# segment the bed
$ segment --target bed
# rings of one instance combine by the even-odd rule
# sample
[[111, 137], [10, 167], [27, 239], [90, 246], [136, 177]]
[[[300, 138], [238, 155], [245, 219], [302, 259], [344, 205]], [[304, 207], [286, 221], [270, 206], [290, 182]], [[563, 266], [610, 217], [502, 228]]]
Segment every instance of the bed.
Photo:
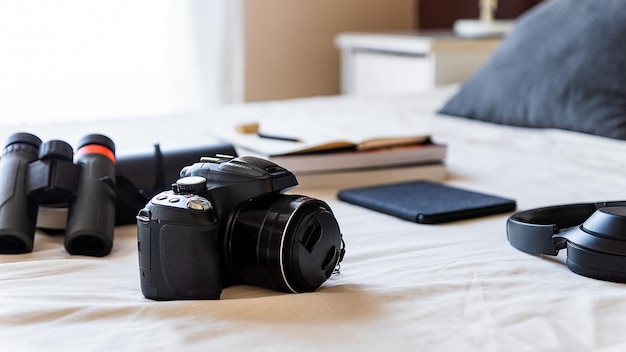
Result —
[[[3, 350], [222, 350], [443, 351], [623, 351], [626, 347], [626, 285], [577, 275], [565, 266], [565, 250], [555, 257], [534, 255], [515, 250], [507, 241], [506, 224], [510, 213], [436, 225], [420, 225], [336, 200], [337, 188], [310, 189], [298, 188], [292, 191], [324, 200], [333, 208], [347, 246], [339, 275], [333, 275], [317, 292], [290, 294], [248, 285], [225, 287], [220, 300], [158, 302], [144, 298], [140, 290], [136, 225], [117, 226], [113, 251], [106, 257], [69, 256], [63, 247], [63, 238], [37, 232], [33, 253], [0, 256], [0, 339]], [[438, 113], [443, 105], [464, 88], [452, 85], [419, 95], [382, 97], [320, 97], [222, 107], [199, 115], [178, 116], [176, 125], [169, 116], [84, 123], [13, 125], [0, 130], [0, 141], [15, 131], [30, 131], [45, 140], [56, 138], [74, 142], [87, 133], [97, 132], [113, 137], [119, 151], [148, 148], [155, 142], [168, 149], [213, 142], [211, 119], [243, 119], [250, 116], [272, 116], [276, 118], [311, 117], [320, 114], [355, 114], [393, 120], [431, 131], [436, 140], [449, 145], [447, 184], [515, 199], [519, 210], [561, 204], [625, 199], [626, 144], [623, 140], [560, 128], [529, 128], [455, 117]]]

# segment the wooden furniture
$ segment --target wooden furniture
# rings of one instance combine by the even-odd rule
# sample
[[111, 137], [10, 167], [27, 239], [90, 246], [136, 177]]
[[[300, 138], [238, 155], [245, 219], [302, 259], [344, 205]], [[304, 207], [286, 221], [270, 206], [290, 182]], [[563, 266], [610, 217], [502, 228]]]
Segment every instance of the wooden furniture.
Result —
[[[479, 17], [479, 0], [468, 0], [464, 1], [452, 0], [418, 0], [415, 8], [416, 14], [415, 16], [420, 29], [452, 28], [453, 23], [459, 19], [470, 19]], [[499, 0], [497, 10], [495, 15], [496, 19], [512, 19], [516, 18], [529, 9], [542, 1], [540, 0]]]
[[358, 33], [342, 33], [335, 38], [335, 45], [341, 49], [341, 93], [361, 95], [414, 93], [426, 91], [440, 85], [461, 82], [470, 76], [490, 55], [499, 43], [501, 39], [463, 39], [453, 36], [450, 31], [410, 31], [404, 32]]

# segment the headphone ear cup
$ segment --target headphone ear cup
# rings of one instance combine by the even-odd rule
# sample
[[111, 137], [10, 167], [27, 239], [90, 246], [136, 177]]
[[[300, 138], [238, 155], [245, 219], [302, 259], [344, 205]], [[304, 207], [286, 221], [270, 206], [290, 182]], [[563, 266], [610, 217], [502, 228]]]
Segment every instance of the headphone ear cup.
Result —
[[604, 253], [600, 253], [587, 249], [581, 247], [568, 241], [567, 248], [567, 266], [573, 272], [586, 277], [608, 281], [622, 283], [626, 283], [626, 255], [623, 256]]
[[582, 225], [584, 231], [595, 234], [601, 237], [611, 239], [622, 241], [626, 241], [626, 207], [604, 207], [596, 210]]
[[566, 231], [560, 236], [567, 240], [567, 264], [571, 271], [584, 276], [614, 282], [626, 282], [626, 207], [605, 207], [597, 210], [581, 225]]

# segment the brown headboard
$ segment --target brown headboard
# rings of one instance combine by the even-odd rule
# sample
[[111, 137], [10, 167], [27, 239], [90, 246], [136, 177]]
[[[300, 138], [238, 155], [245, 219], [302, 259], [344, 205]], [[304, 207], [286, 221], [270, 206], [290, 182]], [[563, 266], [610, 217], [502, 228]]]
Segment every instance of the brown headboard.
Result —
[[[462, 18], [478, 18], [479, 12], [479, 0], [418, 0], [418, 6], [416, 7], [418, 12], [418, 24], [419, 28], [451, 28], [455, 20]], [[510, 19], [518, 16], [542, 0], [499, 0], [496, 14], [496, 18]]]

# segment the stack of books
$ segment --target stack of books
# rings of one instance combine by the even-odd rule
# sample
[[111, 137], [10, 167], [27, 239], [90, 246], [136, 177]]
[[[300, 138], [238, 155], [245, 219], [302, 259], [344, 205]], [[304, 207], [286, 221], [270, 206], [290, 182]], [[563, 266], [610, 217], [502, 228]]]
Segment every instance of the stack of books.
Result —
[[380, 128], [366, 128], [368, 124], [345, 120], [338, 117], [331, 121], [316, 120], [311, 122], [305, 122], [301, 120], [269, 123], [263, 122], [247, 125], [237, 124], [230, 127], [217, 129], [216, 137], [232, 144], [240, 155], [252, 155], [267, 159], [289, 170], [295, 174], [300, 185], [307, 188], [345, 188], [414, 180], [443, 181], [447, 176], [445, 161], [447, 150], [447, 145], [434, 142], [431, 134], [408, 130], [403, 126], [392, 126], [388, 123], [380, 123]]

